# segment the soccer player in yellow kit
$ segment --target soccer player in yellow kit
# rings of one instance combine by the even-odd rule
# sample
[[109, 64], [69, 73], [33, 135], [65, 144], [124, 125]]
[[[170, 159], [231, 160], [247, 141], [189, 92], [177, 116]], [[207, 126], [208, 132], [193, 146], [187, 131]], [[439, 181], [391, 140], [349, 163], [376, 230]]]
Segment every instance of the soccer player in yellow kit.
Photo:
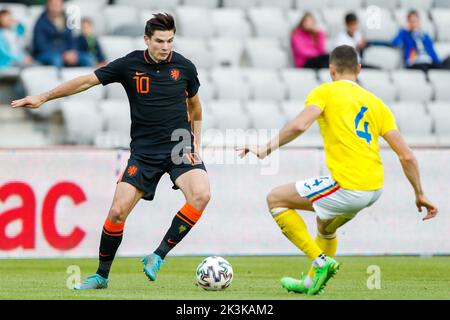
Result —
[[[427, 210], [427, 214], [422, 220], [433, 218], [438, 212], [437, 207], [426, 198], [421, 185], [418, 165], [415, 157], [398, 130], [393, 115], [388, 107], [377, 97], [357, 84], [356, 80], [361, 68], [357, 58], [357, 54], [353, 47], [343, 45], [334, 49], [330, 56], [330, 74], [333, 82], [323, 84], [312, 90], [305, 101], [305, 108], [296, 118], [289, 122], [281, 129], [280, 133], [264, 146], [247, 146], [238, 149], [242, 158], [250, 151], [262, 159], [281, 146], [293, 140], [309, 128], [313, 122], [317, 120], [323, 137], [327, 166], [331, 174], [327, 176], [316, 177], [277, 187], [268, 194], [267, 201], [270, 212], [285, 236], [307, 255], [312, 262], [309, 272], [298, 279], [287, 277], [281, 279], [281, 285], [289, 291], [312, 295], [322, 293], [327, 282], [339, 269], [339, 264], [334, 258], [337, 247], [336, 230], [356, 216], [359, 211], [372, 205], [381, 195], [383, 183], [383, 168], [379, 152], [378, 137], [383, 137], [398, 156], [404, 171], [415, 192], [416, 206], [420, 212], [424, 206]], [[313, 211], [317, 213], [317, 234], [315, 242], [311, 237], [302, 218], [294, 209]]]

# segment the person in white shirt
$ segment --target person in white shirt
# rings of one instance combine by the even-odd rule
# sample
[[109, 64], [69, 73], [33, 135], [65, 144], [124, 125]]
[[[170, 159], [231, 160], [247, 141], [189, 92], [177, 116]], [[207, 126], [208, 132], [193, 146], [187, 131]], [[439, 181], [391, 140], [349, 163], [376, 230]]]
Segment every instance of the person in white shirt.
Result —
[[367, 41], [359, 30], [359, 24], [357, 16], [353, 13], [348, 13], [345, 17], [345, 23], [346, 27], [345, 31], [340, 32], [336, 37], [334, 41], [334, 48], [343, 45], [347, 45], [351, 46], [355, 48], [358, 54], [358, 59], [361, 60], [361, 53], [363, 49], [367, 47]]

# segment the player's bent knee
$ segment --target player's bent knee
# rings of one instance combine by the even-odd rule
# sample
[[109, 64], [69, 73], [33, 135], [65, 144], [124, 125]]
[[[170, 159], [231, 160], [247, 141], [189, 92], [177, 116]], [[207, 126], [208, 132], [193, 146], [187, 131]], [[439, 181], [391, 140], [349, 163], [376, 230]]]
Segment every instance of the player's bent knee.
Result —
[[128, 212], [120, 206], [119, 205], [115, 205], [111, 207], [111, 208], [108, 215], [109, 219], [112, 223], [124, 223], [128, 214]]
[[190, 197], [191, 198], [187, 201], [196, 208], [200, 210], [202, 210], [206, 207], [209, 202], [211, 198], [211, 193], [208, 191], [198, 191], [200, 192], [196, 192]]

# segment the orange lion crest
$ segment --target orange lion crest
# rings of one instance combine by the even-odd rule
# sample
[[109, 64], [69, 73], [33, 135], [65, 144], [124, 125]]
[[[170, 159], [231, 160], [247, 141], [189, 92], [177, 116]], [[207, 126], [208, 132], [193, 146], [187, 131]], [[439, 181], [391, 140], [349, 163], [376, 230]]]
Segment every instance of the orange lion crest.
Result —
[[135, 165], [131, 165], [127, 170], [128, 175], [130, 176], [134, 176], [136, 173], [138, 169]]
[[172, 79], [176, 81], [177, 80], [179, 79], [180, 75], [180, 71], [177, 69], [171, 69], [170, 71], [170, 75]]

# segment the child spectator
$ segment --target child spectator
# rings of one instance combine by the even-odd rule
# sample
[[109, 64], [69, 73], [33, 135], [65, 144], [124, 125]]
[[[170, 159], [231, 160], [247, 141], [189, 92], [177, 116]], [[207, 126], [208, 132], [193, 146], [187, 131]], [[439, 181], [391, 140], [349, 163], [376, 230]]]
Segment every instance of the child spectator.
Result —
[[9, 10], [0, 10], [0, 69], [7, 68], [13, 66], [24, 66], [32, 63], [32, 59], [25, 51], [21, 43], [21, 38], [25, 35], [25, 30], [24, 26], [16, 21]]
[[91, 19], [85, 17], [81, 21], [81, 33], [76, 40], [79, 53], [87, 55], [91, 61], [91, 65], [94, 66], [94, 65], [98, 68], [106, 64], [106, 60], [99, 42], [97, 38], [94, 34], [94, 27], [93, 23]]
[[407, 28], [401, 28], [397, 36], [393, 39], [392, 44], [393, 47], [402, 46], [404, 63], [407, 68], [418, 69], [425, 71], [431, 68], [441, 68], [441, 62], [433, 46], [433, 42], [430, 36], [420, 28], [420, 20], [418, 12], [412, 9], [407, 16]]

